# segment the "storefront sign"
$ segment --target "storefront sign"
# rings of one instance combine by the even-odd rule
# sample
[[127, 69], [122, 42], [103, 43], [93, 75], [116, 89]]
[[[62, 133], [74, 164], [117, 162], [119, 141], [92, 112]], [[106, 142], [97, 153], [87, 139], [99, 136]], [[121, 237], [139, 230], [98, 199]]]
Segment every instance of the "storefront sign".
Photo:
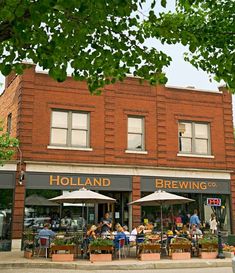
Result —
[[66, 190], [74, 189], [78, 189], [84, 187], [95, 190], [124, 191], [131, 191], [132, 189], [131, 176], [122, 176], [102, 175], [76, 174], [72, 174], [38, 173], [30, 172], [26, 174], [26, 187], [29, 189], [68, 189]]
[[175, 192], [196, 193], [211, 193], [230, 194], [230, 180], [222, 179], [208, 179], [188, 178], [184, 178], [162, 177], [141, 177], [141, 191], [147, 191], [145, 192], [160, 190], [158, 189], [165, 190], [171, 192]]
[[207, 198], [207, 205], [212, 206], [221, 206], [221, 199], [219, 198]]
[[15, 172], [5, 171], [0, 171], [0, 189], [8, 189], [6, 188], [11, 189], [15, 187], [15, 183], [16, 179]]

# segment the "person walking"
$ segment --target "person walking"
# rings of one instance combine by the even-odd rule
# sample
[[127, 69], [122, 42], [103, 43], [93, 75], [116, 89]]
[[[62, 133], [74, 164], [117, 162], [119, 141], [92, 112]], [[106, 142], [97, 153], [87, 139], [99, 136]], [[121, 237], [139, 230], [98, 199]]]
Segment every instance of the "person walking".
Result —
[[217, 230], [217, 223], [218, 225], [215, 214], [213, 212], [211, 215], [210, 221], [209, 219], [210, 229], [212, 234], [215, 234]]
[[198, 216], [198, 212], [196, 208], [194, 211], [194, 213], [190, 218], [190, 229], [193, 225], [197, 225], [195, 226], [200, 227], [200, 223], [201, 223]]

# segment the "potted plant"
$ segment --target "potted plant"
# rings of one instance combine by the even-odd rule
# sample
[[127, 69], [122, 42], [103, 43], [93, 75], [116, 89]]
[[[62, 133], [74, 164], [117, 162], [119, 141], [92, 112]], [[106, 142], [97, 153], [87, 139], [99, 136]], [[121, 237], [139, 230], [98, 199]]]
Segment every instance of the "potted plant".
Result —
[[200, 238], [198, 242], [201, 249], [201, 258], [204, 259], [213, 259], [217, 257], [218, 251], [218, 238], [215, 236], [205, 236], [204, 238]]
[[23, 238], [23, 243], [24, 257], [30, 259], [33, 257], [34, 253], [35, 246], [34, 239], [34, 234], [30, 231], [26, 231], [25, 233], [24, 231]]
[[175, 260], [181, 260], [190, 259], [191, 257], [191, 243], [188, 239], [179, 237], [180, 238], [173, 238], [171, 241], [169, 248], [169, 254], [170, 254], [172, 259]]
[[148, 240], [143, 241], [145, 242], [139, 244], [138, 246], [139, 252], [139, 257], [141, 261], [159, 260], [160, 260], [161, 245], [157, 242], [152, 241]]
[[233, 246], [228, 245], [224, 245], [223, 248], [223, 252], [225, 257], [228, 258], [232, 258], [234, 257], [235, 247]]
[[[74, 259], [74, 243], [73, 243], [69, 240], [65, 240], [65, 238], [55, 238], [53, 241], [53, 243], [51, 245], [52, 261], [57, 262], [62, 262], [73, 261]], [[64, 253], [61, 253], [62, 252]]]
[[112, 255], [114, 247], [113, 246], [113, 241], [109, 239], [106, 239], [98, 238], [92, 241], [91, 241], [89, 246], [90, 260], [91, 262], [104, 261], [112, 261]]

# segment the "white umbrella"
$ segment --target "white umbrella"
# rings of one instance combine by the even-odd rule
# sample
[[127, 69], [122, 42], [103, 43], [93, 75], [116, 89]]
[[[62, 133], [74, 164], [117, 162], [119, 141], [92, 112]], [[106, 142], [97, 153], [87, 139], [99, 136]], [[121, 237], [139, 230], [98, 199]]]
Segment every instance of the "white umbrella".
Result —
[[196, 200], [186, 198], [184, 197], [169, 193], [164, 191], [158, 190], [151, 194], [137, 200], [131, 202], [127, 205], [134, 205], [153, 206], [160, 206], [161, 220], [161, 242], [162, 240], [163, 227], [162, 214], [162, 209], [163, 205], [183, 204], [184, 203], [195, 201]]
[[71, 203], [89, 203], [87, 204], [96, 203], [114, 203], [116, 200], [110, 197], [92, 191], [85, 188], [81, 188], [80, 190], [69, 192], [65, 194], [49, 199], [49, 200], [54, 201], [58, 203], [66, 203], [64, 202]]
[[[94, 203], [101, 204], [108, 203], [112, 203], [116, 202], [116, 200], [110, 197], [92, 191], [85, 188], [81, 188], [81, 189], [63, 194], [59, 196], [50, 199], [48, 200], [53, 201], [59, 203], [69, 203], [76, 204], [74, 203], [90, 204]], [[84, 217], [84, 206], [82, 206], [82, 220]], [[83, 238], [83, 232], [82, 234], [82, 240]]]

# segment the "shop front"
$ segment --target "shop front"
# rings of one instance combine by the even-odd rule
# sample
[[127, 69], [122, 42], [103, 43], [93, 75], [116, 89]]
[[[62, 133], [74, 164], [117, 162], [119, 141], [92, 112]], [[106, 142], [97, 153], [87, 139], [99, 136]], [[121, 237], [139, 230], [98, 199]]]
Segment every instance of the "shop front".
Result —
[[12, 220], [13, 198], [15, 183], [15, 172], [13, 171], [4, 171], [0, 170], [0, 251], [10, 251], [11, 249], [11, 241], [12, 235], [11, 230]]
[[[59, 230], [80, 230], [84, 224], [98, 224], [105, 212], [109, 212], [113, 220], [113, 224], [118, 223], [128, 225], [130, 224], [130, 209], [127, 205], [131, 199], [132, 183], [131, 176], [111, 175], [107, 175], [56, 173], [27, 172], [26, 177], [26, 191], [25, 206], [24, 229], [33, 229], [36, 231], [42, 227], [44, 222], [50, 222], [52, 227], [55, 231]], [[53, 197], [60, 195], [68, 191], [77, 190], [84, 187], [98, 192], [116, 199], [116, 203], [111, 205], [105, 204], [74, 204], [64, 203], [62, 206], [47, 200]]]
[[[173, 222], [172, 218], [180, 214], [185, 220], [186, 224], [196, 208], [199, 213], [199, 217], [204, 228], [209, 228], [209, 220], [213, 212], [216, 215], [219, 227], [221, 231], [231, 232], [230, 205], [230, 180], [228, 179], [193, 178], [181, 177], [141, 177], [141, 195], [144, 196], [156, 190], [162, 190], [186, 197], [195, 200], [195, 202], [191, 202], [183, 205], [165, 206], [164, 209], [164, 214], [166, 229], [168, 222]], [[142, 207], [142, 222], [150, 221], [156, 223], [159, 219], [159, 208], [155, 207]]]

